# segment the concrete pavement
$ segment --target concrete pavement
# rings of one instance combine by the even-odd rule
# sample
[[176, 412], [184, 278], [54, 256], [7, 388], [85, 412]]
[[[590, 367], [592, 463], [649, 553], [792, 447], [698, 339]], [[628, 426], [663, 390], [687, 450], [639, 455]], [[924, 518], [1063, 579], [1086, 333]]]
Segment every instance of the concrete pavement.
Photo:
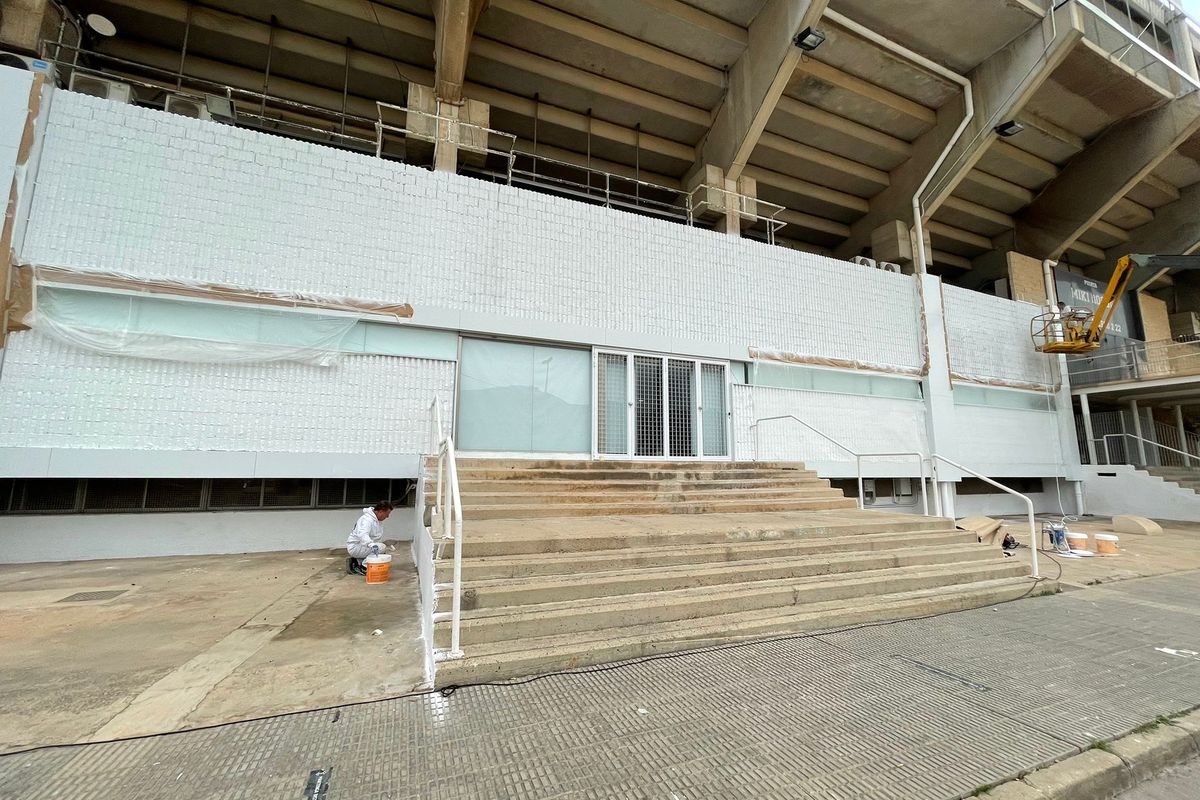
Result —
[[1147, 723], [1200, 705], [1200, 619], [1200, 571], [1129, 581], [936, 617], [666, 657], [510, 685], [461, 688], [449, 697], [433, 694], [130, 741], [40, 751], [0, 758], [4, 796], [25, 799], [107, 797], [170, 798], [301, 798], [311, 771], [333, 768], [328, 798], [854, 798], [858, 800], [943, 800], [964, 797], [1129, 732]]

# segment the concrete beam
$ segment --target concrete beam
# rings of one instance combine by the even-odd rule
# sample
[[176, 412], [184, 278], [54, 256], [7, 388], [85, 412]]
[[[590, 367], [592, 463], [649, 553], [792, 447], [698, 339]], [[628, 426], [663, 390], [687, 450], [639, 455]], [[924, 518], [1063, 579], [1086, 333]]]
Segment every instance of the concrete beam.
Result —
[[1200, 92], [1193, 92], [1139, 116], [1115, 124], [1065, 167], [1059, 174], [1017, 218], [1016, 250], [1037, 258], [1057, 258], [1163, 160], [1200, 128]]
[[936, 221], [931, 221], [926, 226], [930, 235], [937, 236], [959, 242], [981, 250], [989, 251], [993, 249], [993, 241], [987, 237]]
[[932, 266], [936, 267], [943, 266], [947, 266], [963, 270], [971, 270], [973, 266], [971, 260], [961, 256], [943, 251], [935, 250], [932, 253]]
[[1180, 191], [1180, 199], [1156, 210], [1153, 221], [1130, 232], [1128, 241], [1107, 251], [1105, 260], [1113, 265], [1120, 256], [1132, 253], [1165, 254], [1192, 254], [1200, 250], [1200, 184], [1194, 184]]
[[[932, 215], [978, 162], [998, 136], [993, 130], [996, 126], [1016, 116], [1083, 37], [1083, 25], [1076, 4], [1059, 4], [1054, 12], [974, 69], [970, 74], [975, 102], [975, 116], [932, 181], [923, 203], [926, 215]], [[909, 194], [917, 187], [914, 182]]]
[[797, 65], [797, 74], [810, 76], [830, 85], [843, 89], [911, 118], [931, 126], [936, 123], [936, 115], [934, 111], [907, 98], [820, 61], [813, 57], [802, 56]]
[[664, 68], [681, 75], [718, 87], [725, 87], [726, 75], [724, 71], [649, 43], [531, 0], [490, 0], [490, 8], [508, 13], [545, 27], [554, 29], [613, 51], [622, 55]]
[[841, 223], [816, 216], [799, 212], [789, 209], [785, 209], [778, 214], [778, 219], [785, 222], [790, 226], [836, 236], [842, 238], [849, 234], [849, 227]]
[[768, 0], [750, 25], [747, 48], [731, 69], [727, 93], [701, 146], [694, 170], [708, 163], [717, 166], [732, 180], [739, 178], [800, 59], [801, 50], [792, 42], [795, 35], [805, 28], [816, 25], [826, 8], [829, 0]]
[[[468, 82], [464, 84], [464, 95], [483, 102], [492, 107], [532, 118], [536, 115], [540, 121], [581, 132], [590, 130], [592, 136], [666, 156], [689, 163], [695, 158], [695, 147], [599, 119], [551, 105], [489, 87]], [[268, 25], [244, 17], [204, 8], [193, 8], [192, 27], [220, 32], [225, 35], [263, 45], [267, 44], [272, 33]], [[384, 79], [432, 85], [434, 74], [425, 68], [361, 50], [351, 50], [349, 56], [352, 69]], [[344, 46], [315, 37], [276, 28], [274, 46], [277, 50], [299, 54], [306, 58], [341, 67], [346, 57]], [[187, 4], [181, 0], [112, 0], [122, 5], [182, 23], [187, 19]], [[261, 90], [261, 74], [255, 84], [239, 80], [235, 85], [254, 91]], [[335, 110], [340, 109], [340, 99], [330, 104], [315, 104]], [[365, 116], [374, 117], [374, 110], [358, 110]], [[279, 78], [272, 80], [272, 91], [276, 91]]]
[[888, 187], [872, 198], [868, 213], [852, 225], [850, 237], [834, 250], [838, 258], [852, 258], [870, 244], [873, 232], [880, 226], [893, 220], [905, 220], [906, 226], [912, 226], [912, 194], [934, 165], [960, 124], [964, 113], [962, 103], [950, 101], [944, 104], [937, 114], [937, 123], [934, 128], [919, 137], [911, 149], [911, 155], [890, 173]]
[[870, 127], [807, 104], [790, 97], [784, 96], [778, 99], [777, 107], [779, 112], [808, 123], [826, 128], [858, 143], [885, 151], [898, 157], [907, 158], [912, 156], [913, 146], [908, 142]]
[[1049, 137], [1067, 145], [1077, 152], [1081, 151], [1086, 148], [1086, 140], [1079, 136], [1027, 110], [1023, 110], [1016, 115], [1016, 120], [1027, 127], [1036, 130]]
[[435, 22], [435, 82], [434, 89], [438, 100], [454, 104], [461, 102], [463, 84], [475, 26], [482, 12], [487, 8], [489, 0], [433, 0], [432, 6]]
[[890, 181], [888, 173], [835, 154], [806, 145], [764, 130], [759, 141], [760, 146], [788, 155], [797, 159], [821, 166], [886, 187]]
[[943, 205], [944, 209], [955, 211], [993, 225], [998, 225], [1008, 229], [1012, 228], [1014, 223], [1012, 217], [979, 204], [955, 197], [949, 197]]
[[866, 213], [869, 207], [867, 201], [857, 196], [820, 186], [798, 178], [753, 165], [748, 165], [742, 170], [745, 176], [767, 185], [837, 207], [860, 213]]
[[748, 45], [749, 38], [747, 31], [739, 26], [724, 20], [678, 0], [640, 0], [645, 5], [650, 6], [661, 12], [678, 18], [698, 28], [725, 39], [730, 42], [744, 47]]

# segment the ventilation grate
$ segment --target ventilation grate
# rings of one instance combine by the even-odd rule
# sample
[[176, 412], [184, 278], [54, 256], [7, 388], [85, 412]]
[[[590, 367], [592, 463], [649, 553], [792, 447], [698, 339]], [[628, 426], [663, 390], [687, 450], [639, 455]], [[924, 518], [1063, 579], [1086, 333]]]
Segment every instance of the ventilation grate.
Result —
[[127, 592], [129, 590], [105, 590], [103, 591], [82, 592], [73, 594], [58, 601], [59, 603], [76, 602], [90, 602], [108, 600], [114, 598]]

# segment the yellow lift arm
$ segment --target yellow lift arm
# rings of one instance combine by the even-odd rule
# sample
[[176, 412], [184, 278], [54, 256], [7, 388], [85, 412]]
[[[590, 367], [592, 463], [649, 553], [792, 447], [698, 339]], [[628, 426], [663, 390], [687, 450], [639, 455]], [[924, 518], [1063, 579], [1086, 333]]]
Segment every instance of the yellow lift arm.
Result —
[[1136, 272], [1141, 280], [1148, 280], [1171, 269], [1181, 270], [1200, 269], [1200, 256], [1125, 255], [1119, 259], [1096, 311], [1076, 310], [1063, 314], [1056, 310], [1036, 316], [1031, 323], [1031, 334], [1037, 351], [1054, 354], [1082, 354], [1094, 351], [1099, 348], [1118, 305]]

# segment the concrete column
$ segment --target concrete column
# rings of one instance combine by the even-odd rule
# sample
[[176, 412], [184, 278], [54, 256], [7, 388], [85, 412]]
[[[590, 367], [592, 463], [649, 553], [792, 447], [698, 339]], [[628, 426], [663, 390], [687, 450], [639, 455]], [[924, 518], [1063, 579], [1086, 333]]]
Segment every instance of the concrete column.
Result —
[[1133, 433], [1138, 458], [1137, 463], [1138, 466], [1146, 466], [1147, 462], [1146, 457], [1146, 450], [1143, 438], [1143, 428], [1138, 405], [1136, 400], [1129, 400], [1129, 407], [1133, 421], [1133, 425], [1134, 429]]
[[41, 39], [47, 36], [54, 38], [61, 17], [47, 0], [5, 0], [3, 11], [0, 15], [0, 49], [17, 51], [32, 54], [43, 55], [40, 51]]
[[742, 220], [753, 221], [757, 213], [757, 181], [744, 175], [736, 179], [729, 178], [717, 165], [705, 164], [703, 168], [693, 173], [686, 182], [694, 218], [712, 221], [716, 230], [734, 236], [740, 236]]
[[[1144, 436], [1148, 443], [1154, 443], [1158, 442], [1158, 437], [1153, 415], [1153, 410], [1151, 406], [1147, 406], [1142, 408], [1145, 419]], [[1156, 465], [1161, 466], [1163, 451], [1158, 448], [1148, 446], [1147, 451], [1148, 457], [1152, 460], [1156, 461]]]
[[1099, 464], [1095, 443], [1092, 422], [1090, 415], [1090, 402], [1087, 394], [1080, 394], [1080, 400], [1081, 414], [1083, 421], [1086, 440], [1086, 445], [1090, 463], [1094, 466]]
[[[1188, 446], [1182, 411], [1182, 406], [1178, 404], [1174, 406], [1174, 412], [1176, 428], [1179, 441], [1179, 450], [1186, 453], [1190, 453]], [[1183, 466], [1188, 467], [1192, 464], [1190, 457], [1184, 457], [1184, 462]]]
[[1172, 48], [1176, 57], [1177, 65], [1185, 72], [1195, 79], [1200, 80], [1200, 72], [1198, 68], [1190, 31], [1186, 16], [1181, 13], [1170, 22], [1170, 33], [1172, 41]]
[[405, 126], [409, 133], [406, 143], [407, 152], [418, 159], [432, 158], [435, 170], [455, 172], [460, 162], [483, 166], [488, 145], [487, 129], [490, 123], [490, 107], [485, 103], [469, 99], [454, 103], [438, 100], [431, 87], [409, 82], [408, 87], [408, 108], [415, 112], [407, 115]]

